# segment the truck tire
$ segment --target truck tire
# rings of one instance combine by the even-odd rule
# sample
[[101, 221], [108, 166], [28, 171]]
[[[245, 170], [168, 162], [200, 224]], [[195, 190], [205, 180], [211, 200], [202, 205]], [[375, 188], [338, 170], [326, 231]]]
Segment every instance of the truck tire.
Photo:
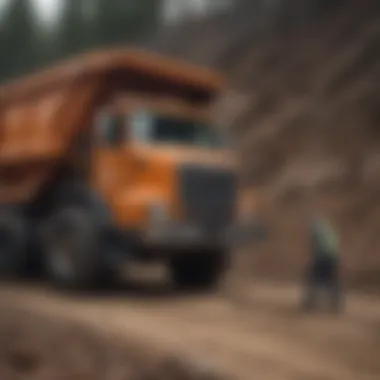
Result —
[[56, 287], [61, 289], [78, 291], [87, 290], [92, 290], [104, 285], [111, 275], [111, 271], [106, 264], [104, 258], [105, 238], [103, 232], [98, 227], [91, 214], [84, 209], [79, 207], [68, 206], [62, 208], [51, 217], [44, 232], [44, 258], [46, 273], [51, 283]]
[[0, 278], [13, 278], [23, 274], [27, 260], [27, 245], [28, 241], [26, 221], [25, 217], [21, 213], [14, 209], [10, 208], [2, 208], [0, 211]]
[[93, 217], [97, 224], [98, 228], [106, 228], [110, 226], [111, 222], [110, 214], [107, 206], [101, 197], [92, 189], [84, 183], [80, 181], [70, 181], [61, 185], [54, 198], [54, 204], [58, 207], [70, 206], [82, 208]]
[[227, 255], [223, 252], [216, 252], [210, 253], [208, 252], [203, 254], [199, 254], [192, 256], [173, 259], [170, 263], [170, 268], [175, 286], [180, 289], [191, 289], [204, 290], [211, 289], [218, 285], [220, 279], [226, 268], [226, 261]]

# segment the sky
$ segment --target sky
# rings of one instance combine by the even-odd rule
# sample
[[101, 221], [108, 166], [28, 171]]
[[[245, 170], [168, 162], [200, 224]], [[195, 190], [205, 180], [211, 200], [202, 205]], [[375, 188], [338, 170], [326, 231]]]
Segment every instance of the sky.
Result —
[[33, 0], [39, 11], [41, 15], [44, 19], [48, 19], [53, 18], [59, 9], [59, 5], [57, 4], [57, 0]]
[[[62, 4], [62, 0], [32, 0], [32, 2], [36, 7], [38, 13], [42, 19], [48, 21], [52, 20], [56, 16], [59, 11], [60, 7], [60, 4]], [[0, 10], [8, 3], [13, 0], [0, 0]]]
[[43, 19], [45, 19], [49, 20], [55, 17], [55, 16], [59, 10], [60, 7], [59, 2], [61, 1], [55, 0], [33, 0], [33, 1], [38, 9], [38, 11]]

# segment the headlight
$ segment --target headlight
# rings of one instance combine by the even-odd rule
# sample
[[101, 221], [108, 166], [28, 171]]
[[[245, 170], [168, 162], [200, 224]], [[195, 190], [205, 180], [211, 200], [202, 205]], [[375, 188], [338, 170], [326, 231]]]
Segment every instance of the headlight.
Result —
[[166, 221], [170, 218], [168, 214], [167, 209], [163, 203], [157, 203], [159, 202], [150, 204], [149, 209], [149, 220], [151, 224], [161, 223]]

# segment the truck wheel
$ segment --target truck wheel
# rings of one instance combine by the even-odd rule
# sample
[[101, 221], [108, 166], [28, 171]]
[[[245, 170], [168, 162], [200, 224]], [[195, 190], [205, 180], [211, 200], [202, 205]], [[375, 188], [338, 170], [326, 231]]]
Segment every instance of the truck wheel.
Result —
[[177, 259], [174, 259], [170, 264], [173, 279], [176, 286], [182, 289], [204, 289], [204, 290], [212, 288], [217, 285], [225, 269], [226, 254], [220, 252], [216, 252], [211, 254], [209, 253], [199, 254], [195, 256]]
[[0, 278], [11, 278], [23, 274], [27, 260], [27, 234], [26, 221], [23, 215], [12, 209], [2, 209], [0, 212]]
[[97, 223], [98, 228], [107, 228], [111, 223], [109, 210], [101, 197], [90, 187], [80, 181], [73, 181], [61, 185], [60, 189], [56, 193], [54, 201], [56, 206], [61, 207], [79, 207], [86, 211]]
[[45, 249], [44, 250], [44, 258], [47, 276], [53, 285], [59, 288], [70, 290], [90, 290], [103, 284], [109, 274], [103, 258], [104, 239], [102, 232], [97, 227], [90, 214], [78, 207], [64, 207], [55, 214], [50, 220], [43, 237]]

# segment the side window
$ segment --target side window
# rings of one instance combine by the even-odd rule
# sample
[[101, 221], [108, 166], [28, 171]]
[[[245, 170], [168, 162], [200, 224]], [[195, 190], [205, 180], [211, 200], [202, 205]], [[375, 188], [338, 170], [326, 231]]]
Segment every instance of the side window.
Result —
[[96, 139], [98, 144], [113, 147], [119, 146], [123, 144], [127, 136], [126, 129], [125, 116], [121, 115], [114, 114], [114, 115], [103, 113], [98, 116], [96, 124]]
[[152, 118], [148, 111], [144, 110], [139, 110], [132, 116], [131, 123], [133, 138], [141, 142], [145, 142], [150, 141], [151, 137], [152, 127]]

